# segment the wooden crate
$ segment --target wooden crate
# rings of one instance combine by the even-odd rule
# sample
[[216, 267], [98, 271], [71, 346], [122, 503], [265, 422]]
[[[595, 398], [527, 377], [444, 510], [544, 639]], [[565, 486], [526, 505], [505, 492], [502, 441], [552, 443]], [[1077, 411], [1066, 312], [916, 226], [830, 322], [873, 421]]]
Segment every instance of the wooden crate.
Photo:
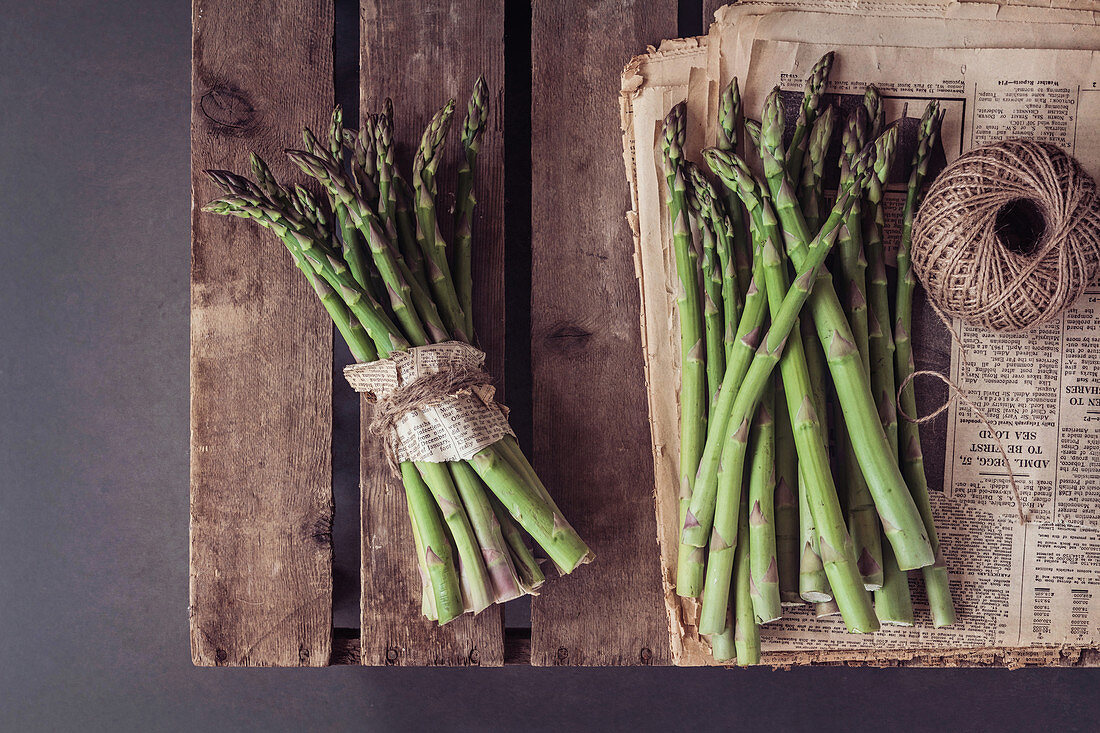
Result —
[[[295, 177], [281, 151], [298, 144], [301, 123], [323, 131], [334, 100], [332, 55], [334, 0], [193, 0], [192, 140], [191, 535], [190, 613], [192, 656], [197, 665], [279, 666], [372, 665], [633, 665], [670, 663], [668, 622], [661, 599], [637, 298], [625, 212], [629, 198], [621, 167], [617, 111], [618, 78], [623, 62], [648, 44], [676, 34], [677, 2], [664, 0], [635, 4], [546, 0], [507, 10], [530, 15], [532, 94], [531, 326], [534, 465], [598, 559], [567, 578], [552, 580], [532, 603], [530, 636], [505, 633], [498, 608], [439, 628], [419, 617], [419, 590], [402, 490], [383, 470], [377, 445], [362, 433], [362, 629], [334, 629], [332, 624], [331, 323], [279, 244], [245, 221], [202, 214], [197, 208], [217, 194], [201, 173], [205, 168], [247, 169], [248, 152], [256, 150], [284, 177]], [[361, 107], [374, 110], [387, 94], [398, 103], [398, 139], [408, 145], [429, 115], [451, 95], [461, 99], [479, 73], [485, 73], [495, 100], [479, 169], [475, 275], [477, 329], [499, 383], [505, 356], [503, 219], [506, 214], [503, 144], [505, 0], [363, 0], [360, 7]]]
[[[261, 153], [282, 177], [295, 176], [281, 151], [298, 144], [301, 123], [323, 131], [334, 100], [333, 35], [335, 0], [193, 0], [192, 155], [190, 620], [192, 656], [196, 665], [276, 666], [375, 665], [669, 665], [671, 624], [663, 606], [653, 501], [653, 473], [630, 231], [624, 219], [629, 197], [621, 166], [617, 92], [622, 64], [649, 44], [677, 35], [679, 3], [551, 0], [523, 4], [494, 0], [360, 0], [361, 107], [374, 110], [386, 94], [398, 100], [398, 139], [408, 145], [424, 121], [449, 95], [462, 98], [478, 73], [485, 73], [495, 100], [479, 169], [475, 278], [477, 328], [498, 385], [510, 347], [504, 335], [504, 217], [526, 209], [506, 207], [503, 120], [505, 13], [513, 14], [508, 42], [531, 47], [531, 346], [534, 464], [566, 513], [597, 554], [597, 561], [565, 579], [552, 580], [531, 604], [532, 631], [504, 630], [499, 608], [439, 628], [420, 617], [418, 582], [401, 488], [383, 472], [377, 446], [362, 433], [362, 588], [360, 629], [333, 628], [331, 426], [333, 328], [317, 299], [275, 241], [243, 221], [202, 214], [197, 208], [217, 194], [201, 173], [206, 168], [246, 169], [249, 151]], [[1097, 665], [1097, 651], [1066, 650], [1052, 662], [1048, 650], [985, 650], [927, 653], [877, 664], [953, 666]], [[697, 28], [704, 29], [720, 1], [705, 0]], [[510, 148], [514, 166], [525, 172], [527, 152]], [[821, 657], [821, 664], [851, 664], [841, 655]]]

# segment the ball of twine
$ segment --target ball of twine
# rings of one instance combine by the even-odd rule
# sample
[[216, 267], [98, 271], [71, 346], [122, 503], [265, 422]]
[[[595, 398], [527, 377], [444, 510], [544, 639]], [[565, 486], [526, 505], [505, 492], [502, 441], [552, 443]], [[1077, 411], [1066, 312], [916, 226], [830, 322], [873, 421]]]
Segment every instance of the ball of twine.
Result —
[[1031, 140], [1011, 139], [970, 151], [951, 163], [932, 184], [915, 220], [912, 243], [912, 265], [934, 304], [946, 315], [959, 317], [969, 323], [997, 331], [1018, 331], [1034, 328], [1056, 317], [1093, 282], [1100, 268], [1100, 209], [1093, 180], [1074, 159], [1055, 146]]

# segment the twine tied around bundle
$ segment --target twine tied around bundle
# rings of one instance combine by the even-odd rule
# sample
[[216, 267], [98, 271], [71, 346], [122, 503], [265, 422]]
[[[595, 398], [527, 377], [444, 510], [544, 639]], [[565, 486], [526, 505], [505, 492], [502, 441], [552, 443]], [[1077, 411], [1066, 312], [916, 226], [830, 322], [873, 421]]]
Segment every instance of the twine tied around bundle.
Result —
[[916, 218], [912, 242], [912, 265], [938, 311], [990, 330], [1014, 332], [1034, 328], [1052, 320], [1076, 300], [1100, 273], [1100, 208], [1095, 183], [1078, 162], [1054, 145], [1032, 140], [1010, 139], [965, 153], [944, 169], [932, 184]]
[[[408, 413], [442, 403], [447, 398], [478, 387], [492, 384], [492, 377], [482, 368], [467, 364], [458, 364], [440, 371], [422, 375], [400, 386], [384, 397], [379, 398], [372, 393], [366, 393], [368, 400], [375, 404], [375, 413], [368, 427], [369, 431], [382, 439], [384, 452], [388, 465], [395, 476], [400, 476], [397, 433], [396, 428], [398, 421]], [[503, 406], [497, 405], [499, 409], [504, 410]]]

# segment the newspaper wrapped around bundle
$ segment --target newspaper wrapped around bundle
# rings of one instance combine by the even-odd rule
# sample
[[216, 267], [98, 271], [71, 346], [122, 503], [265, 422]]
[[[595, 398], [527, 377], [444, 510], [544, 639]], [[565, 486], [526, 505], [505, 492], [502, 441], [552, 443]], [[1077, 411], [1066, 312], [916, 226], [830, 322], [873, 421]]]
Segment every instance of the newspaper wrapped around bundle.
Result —
[[[1100, 169], [1100, 18], [1088, 10], [961, 2], [837, 2], [829, 0], [790, 0], [782, 2], [743, 2], [720, 9], [707, 37], [669, 41], [632, 61], [624, 73], [621, 103], [625, 163], [633, 202], [628, 218], [633, 229], [654, 454], [659, 537], [673, 652], [679, 664], [712, 664], [706, 641], [697, 634], [693, 606], [675, 596], [679, 438], [676, 385], [679, 381], [679, 335], [674, 305], [676, 277], [667, 222], [663, 215], [664, 183], [654, 151], [663, 117], [674, 103], [688, 101], [687, 155], [702, 164], [700, 150], [715, 143], [719, 91], [737, 76], [747, 117], [758, 116], [764, 97], [778, 82], [789, 110], [796, 108], [808, 68], [829, 49], [837, 52], [826, 101], [851, 108], [869, 82], [877, 85], [887, 101], [887, 119], [907, 118], [910, 129], [931, 97], [947, 112], [931, 176], [964, 151], [1009, 136], [1026, 137], [1054, 143], [1076, 157], [1095, 178]], [[966, 407], [958, 404], [921, 431], [932, 502], [958, 613], [956, 625], [932, 629], [918, 573], [910, 581], [917, 618], [915, 627], [885, 627], [876, 634], [849, 635], [839, 618], [814, 619], [811, 606], [792, 608], [782, 621], [761, 628], [765, 662], [910, 661], [939, 664], [1096, 664], [1100, 635], [1100, 288], [1094, 286], [1065, 314], [1032, 333], [994, 334], [955, 323], [963, 348], [954, 343], [919, 291], [915, 302], [913, 343], [918, 367], [940, 370], [961, 386], [995, 426], [993, 433]], [[885, 202], [887, 248], [896, 248], [912, 139], [904, 136]], [[1019, 524], [998, 439], [1005, 444], [1031, 519]], [[916, 385], [921, 415], [943, 401], [933, 381]]]
[[408, 461], [442, 462], [468, 460], [479, 451], [497, 442], [506, 435], [514, 435], [508, 423], [506, 408], [495, 401], [495, 390], [484, 368], [485, 354], [471, 345], [459, 342], [444, 342], [393, 353], [389, 358], [345, 367], [344, 374], [350, 385], [377, 405], [370, 429], [381, 435], [386, 442], [387, 457], [396, 471], [397, 463]]

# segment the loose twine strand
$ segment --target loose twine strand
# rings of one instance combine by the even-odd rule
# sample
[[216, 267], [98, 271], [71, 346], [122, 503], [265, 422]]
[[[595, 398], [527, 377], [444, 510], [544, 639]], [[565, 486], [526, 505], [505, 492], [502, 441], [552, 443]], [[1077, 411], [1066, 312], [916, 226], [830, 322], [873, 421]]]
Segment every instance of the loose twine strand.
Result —
[[[978, 406], [949, 378], [934, 370], [917, 370], [907, 376], [900, 384], [897, 393], [898, 414], [907, 421], [919, 425], [930, 421], [946, 411], [956, 398], [971, 408], [985, 426], [989, 429], [995, 440], [999, 451], [1005, 462], [1008, 472], [1008, 476], [1020, 525], [1029, 523], [1029, 512], [1025, 510], [1021, 492], [1016, 482], [1011, 462], [999, 434]], [[924, 416], [909, 416], [901, 405], [901, 396], [906, 387], [919, 376], [934, 376], [949, 388], [949, 396], [945, 402], [932, 412]]]
[[[953, 336], [965, 365], [966, 357], [961, 338], [951, 324], [951, 316], [992, 331], [1017, 332], [1035, 328], [1056, 318], [1081, 295], [1100, 273], [1100, 211], [1094, 182], [1077, 161], [1055, 146], [1033, 140], [1011, 139], [967, 152], [947, 167], [932, 184], [914, 223], [911, 258], [913, 268], [929, 295], [929, 303]], [[920, 425], [945, 412], [956, 399], [966, 404], [989, 430], [1005, 463], [1020, 524], [1029, 522], [1009, 456], [998, 433], [981, 409], [952, 380], [936, 371], [922, 369], [907, 376], [898, 388], [898, 413], [906, 420]], [[917, 376], [934, 376], [948, 386], [948, 399], [925, 417], [909, 416], [901, 405], [901, 393]], [[1023, 205], [1033, 208], [1043, 225], [1036, 242], [1020, 242], [1005, 229], [1019, 223], [1000, 220], [1009, 207]]]
[[375, 398], [375, 413], [368, 428], [371, 433], [380, 437], [383, 442], [384, 455], [391, 470], [396, 477], [400, 475], [396, 426], [402, 417], [411, 412], [439, 404], [459, 393], [492, 383], [492, 377], [481, 368], [468, 364], [459, 364], [441, 371], [422, 375], [402, 385], [383, 398]]

